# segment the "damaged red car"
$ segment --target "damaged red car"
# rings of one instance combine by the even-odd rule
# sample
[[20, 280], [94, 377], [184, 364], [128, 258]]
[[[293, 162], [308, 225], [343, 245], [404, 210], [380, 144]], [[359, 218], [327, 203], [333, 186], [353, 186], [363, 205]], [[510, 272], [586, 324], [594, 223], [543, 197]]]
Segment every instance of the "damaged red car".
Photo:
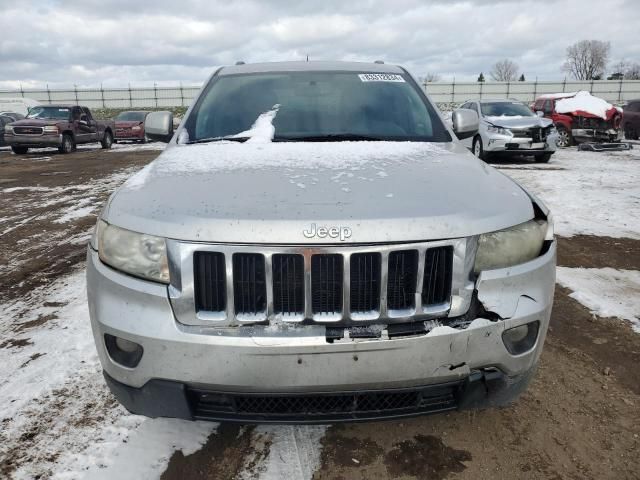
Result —
[[561, 148], [584, 142], [613, 142], [622, 138], [622, 110], [600, 98], [596, 97], [585, 91], [568, 93], [550, 94], [540, 96], [531, 107], [540, 115], [552, 119], [558, 132], [558, 138], [557, 145]]
[[144, 121], [150, 112], [148, 111], [126, 111], [120, 113], [115, 119], [115, 141], [131, 141], [145, 143], [149, 141], [149, 140], [145, 133]]

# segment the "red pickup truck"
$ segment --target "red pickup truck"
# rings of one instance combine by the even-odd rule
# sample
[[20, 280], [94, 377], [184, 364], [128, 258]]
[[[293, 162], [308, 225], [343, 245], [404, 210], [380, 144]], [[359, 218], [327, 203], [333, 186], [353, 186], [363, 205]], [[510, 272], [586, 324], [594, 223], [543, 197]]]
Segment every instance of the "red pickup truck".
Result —
[[531, 106], [534, 111], [539, 112], [545, 117], [552, 119], [558, 132], [557, 146], [562, 147], [567, 147], [576, 143], [589, 142], [611, 142], [621, 138], [622, 113], [619, 109], [599, 98], [591, 96], [588, 92], [575, 92], [571, 93], [542, 95]]
[[95, 143], [99, 142], [104, 150], [112, 147], [115, 127], [113, 121], [96, 121], [87, 107], [72, 105], [43, 105], [31, 108], [26, 118], [5, 126], [4, 137], [5, 141], [16, 154], [26, 154], [29, 148], [50, 147], [57, 147], [61, 153], [69, 153], [75, 150], [77, 144]]

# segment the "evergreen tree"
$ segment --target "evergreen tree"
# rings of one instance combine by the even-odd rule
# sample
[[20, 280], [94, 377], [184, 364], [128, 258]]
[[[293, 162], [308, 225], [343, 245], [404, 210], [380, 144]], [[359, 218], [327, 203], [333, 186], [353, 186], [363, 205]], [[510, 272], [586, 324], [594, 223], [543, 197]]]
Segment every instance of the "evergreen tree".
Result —
[[524, 82], [525, 81], [525, 77], [524, 74], [521, 74], [520, 78], [519, 79], [520, 82]]
[[477, 80], [477, 82], [485, 82], [485, 78], [482, 72], [481, 72]]

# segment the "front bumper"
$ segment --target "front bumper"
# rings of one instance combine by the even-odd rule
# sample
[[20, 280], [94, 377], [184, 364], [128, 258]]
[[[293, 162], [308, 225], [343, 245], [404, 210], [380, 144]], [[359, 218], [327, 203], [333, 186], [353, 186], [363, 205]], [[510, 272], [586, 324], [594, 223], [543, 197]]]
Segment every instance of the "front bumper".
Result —
[[18, 135], [5, 133], [5, 137], [4, 137], [6, 144], [10, 146], [35, 148], [58, 147], [62, 145], [62, 135], [57, 134], [51, 135], [46, 134], [40, 135]]
[[145, 133], [143, 129], [136, 131], [131, 130], [133, 129], [127, 128], [118, 128], [116, 127], [115, 131], [115, 135], [114, 140], [122, 140], [139, 141], [145, 139]]
[[[468, 383], [477, 375], [486, 376], [487, 372], [498, 372], [501, 385], [523, 385], [521, 389], [501, 389], [514, 397], [526, 385], [541, 353], [550, 317], [555, 281], [555, 242], [545, 254], [526, 264], [482, 273], [476, 283], [478, 299], [486, 309], [502, 319], [495, 321], [478, 321], [464, 329], [439, 327], [426, 334], [390, 339], [362, 339], [328, 343], [324, 325], [297, 326], [273, 331], [267, 327], [255, 326], [224, 328], [184, 325], [176, 322], [170, 305], [166, 286], [133, 278], [118, 272], [101, 263], [95, 251], [88, 249], [87, 284], [91, 322], [99, 357], [111, 388], [121, 402], [133, 411], [151, 416], [178, 416], [183, 418], [236, 419], [252, 421], [245, 416], [197, 415], [192, 392], [238, 395], [271, 395], [288, 396], [402, 389], [422, 390], [452, 382], [456, 385], [453, 403], [447, 409], [479, 404], [465, 400]], [[538, 336], [532, 349], [520, 355], [510, 355], [502, 340], [503, 330], [535, 321], [541, 322]], [[145, 352], [136, 368], [127, 368], [115, 362], [107, 352], [104, 337], [106, 333], [141, 344]], [[184, 400], [179, 414], [170, 404], [171, 391]], [[168, 406], [154, 411], [153, 403]], [[303, 415], [291, 421], [305, 421]], [[158, 388], [159, 383], [171, 388]], [[258, 421], [267, 420], [263, 414]], [[426, 413], [421, 410], [410, 413]]]
[[515, 137], [497, 134], [490, 134], [484, 146], [485, 151], [493, 153], [500, 152], [519, 154], [552, 153], [557, 150], [556, 142], [558, 137], [556, 133], [552, 133], [546, 137], [544, 141], [538, 142], [534, 142], [532, 138], [526, 137]]
[[605, 130], [599, 129], [582, 129], [572, 129], [572, 136], [577, 142], [592, 141], [612, 141], [622, 139], [622, 130], [613, 129], [613, 128]]

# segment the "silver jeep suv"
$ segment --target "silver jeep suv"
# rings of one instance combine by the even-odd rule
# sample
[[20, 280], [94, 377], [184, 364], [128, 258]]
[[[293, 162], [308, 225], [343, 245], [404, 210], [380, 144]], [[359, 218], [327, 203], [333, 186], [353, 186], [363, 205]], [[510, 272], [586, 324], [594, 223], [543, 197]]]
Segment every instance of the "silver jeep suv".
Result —
[[[103, 210], [88, 250], [87, 285], [92, 327], [106, 382], [119, 401], [129, 410], [142, 415], [249, 422], [318, 423], [400, 417], [465, 408], [508, 404], [526, 387], [535, 370], [548, 328], [554, 288], [556, 250], [551, 215], [543, 203], [509, 178], [474, 157], [455, 137], [474, 137], [479, 125], [476, 113], [466, 110], [454, 113], [452, 131], [411, 75], [404, 68], [376, 63], [294, 62], [227, 66], [212, 74], [163, 153], [113, 194]], [[165, 111], [148, 115], [145, 130], [150, 137], [167, 138], [172, 118]]]

